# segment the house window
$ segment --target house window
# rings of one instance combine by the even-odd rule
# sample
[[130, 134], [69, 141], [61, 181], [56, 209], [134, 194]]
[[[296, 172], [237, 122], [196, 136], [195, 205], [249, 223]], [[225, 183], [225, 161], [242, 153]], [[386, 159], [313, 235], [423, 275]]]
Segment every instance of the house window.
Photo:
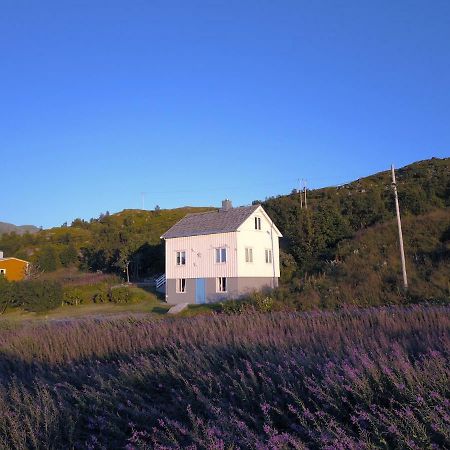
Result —
[[0, 275], [6, 275], [6, 269], [0, 269]]
[[217, 282], [216, 291], [219, 292], [227, 292], [227, 278], [225, 277], [219, 277], [218, 279], [217, 277]]
[[184, 278], [180, 279], [177, 279], [176, 282], [176, 292], [179, 293], [186, 293], [186, 279]]
[[215, 259], [216, 263], [225, 263], [227, 260], [227, 255], [226, 248], [222, 247], [224, 248], [216, 248], [215, 251]]
[[257, 230], [261, 230], [261, 218], [259, 217], [255, 217], [255, 229]]
[[265, 252], [265, 262], [268, 263], [272, 263], [272, 250], [268, 249], [266, 249]]
[[248, 263], [252, 263], [253, 261], [253, 249], [251, 248], [245, 248], [245, 261]]
[[186, 252], [184, 251], [177, 251], [176, 254], [176, 264], [179, 265], [185, 265], [186, 263]]

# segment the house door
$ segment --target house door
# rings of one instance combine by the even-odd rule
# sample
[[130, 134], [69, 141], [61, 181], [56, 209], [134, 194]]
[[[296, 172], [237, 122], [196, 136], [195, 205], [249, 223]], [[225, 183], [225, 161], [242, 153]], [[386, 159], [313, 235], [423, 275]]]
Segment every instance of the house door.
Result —
[[197, 278], [196, 281], [195, 302], [197, 304], [203, 304], [206, 302], [205, 285], [205, 279], [203, 278]]

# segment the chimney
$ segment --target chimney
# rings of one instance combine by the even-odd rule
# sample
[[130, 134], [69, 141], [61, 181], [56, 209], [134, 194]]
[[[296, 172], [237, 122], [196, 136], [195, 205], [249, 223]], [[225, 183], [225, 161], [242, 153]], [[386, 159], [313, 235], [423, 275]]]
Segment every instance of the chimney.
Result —
[[0, 259], [3, 259], [3, 251], [0, 251]]
[[232, 209], [232, 202], [230, 200], [226, 199], [222, 201], [222, 211], [230, 211], [228, 210]]

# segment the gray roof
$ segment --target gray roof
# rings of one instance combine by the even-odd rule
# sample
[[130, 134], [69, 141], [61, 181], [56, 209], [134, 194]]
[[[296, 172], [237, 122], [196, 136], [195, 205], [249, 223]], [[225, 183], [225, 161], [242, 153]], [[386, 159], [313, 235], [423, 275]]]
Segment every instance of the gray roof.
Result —
[[200, 213], [189, 214], [174, 225], [165, 233], [161, 237], [166, 239], [171, 238], [222, 233], [236, 231], [239, 227], [260, 205], [253, 205], [248, 206], [232, 208], [226, 211], [219, 209], [215, 211]]

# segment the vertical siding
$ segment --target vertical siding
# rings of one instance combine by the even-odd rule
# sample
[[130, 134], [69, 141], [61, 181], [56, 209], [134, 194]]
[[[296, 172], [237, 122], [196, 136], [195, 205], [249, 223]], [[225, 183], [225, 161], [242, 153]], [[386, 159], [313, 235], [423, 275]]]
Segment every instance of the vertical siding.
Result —
[[[257, 210], [242, 224], [237, 233], [237, 241], [238, 277], [267, 277], [271, 278], [280, 276], [279, 253], [279, 239], [274, 229], [271, 230], [271, 224], [264, 215]], [[265, 249], [272, 250], [272, 239], [273, 241], [273, 260], [274, 264], [265, 262]], [[249, 247], [253, 249], [253, 263], [248, 263], [245, 259], [245, 247]], [[254, 217], [261, 217], [261, 230], [255, 230], [255, 224]]]
[[[166, 278], [170, 279], [179, 278], [199, 278], [222, 277], [236, 277], [238, 272], [237, 265], [237, 245], [236, 232], [230, 233], [222, 233], [207, 235], [166, 239]], [[215, 248], [219, 247], [227, 247], [227, 263], [215, 263]], [[176, 251], [186, 251], [186, 265], [182, 266], [176, 266]]]

